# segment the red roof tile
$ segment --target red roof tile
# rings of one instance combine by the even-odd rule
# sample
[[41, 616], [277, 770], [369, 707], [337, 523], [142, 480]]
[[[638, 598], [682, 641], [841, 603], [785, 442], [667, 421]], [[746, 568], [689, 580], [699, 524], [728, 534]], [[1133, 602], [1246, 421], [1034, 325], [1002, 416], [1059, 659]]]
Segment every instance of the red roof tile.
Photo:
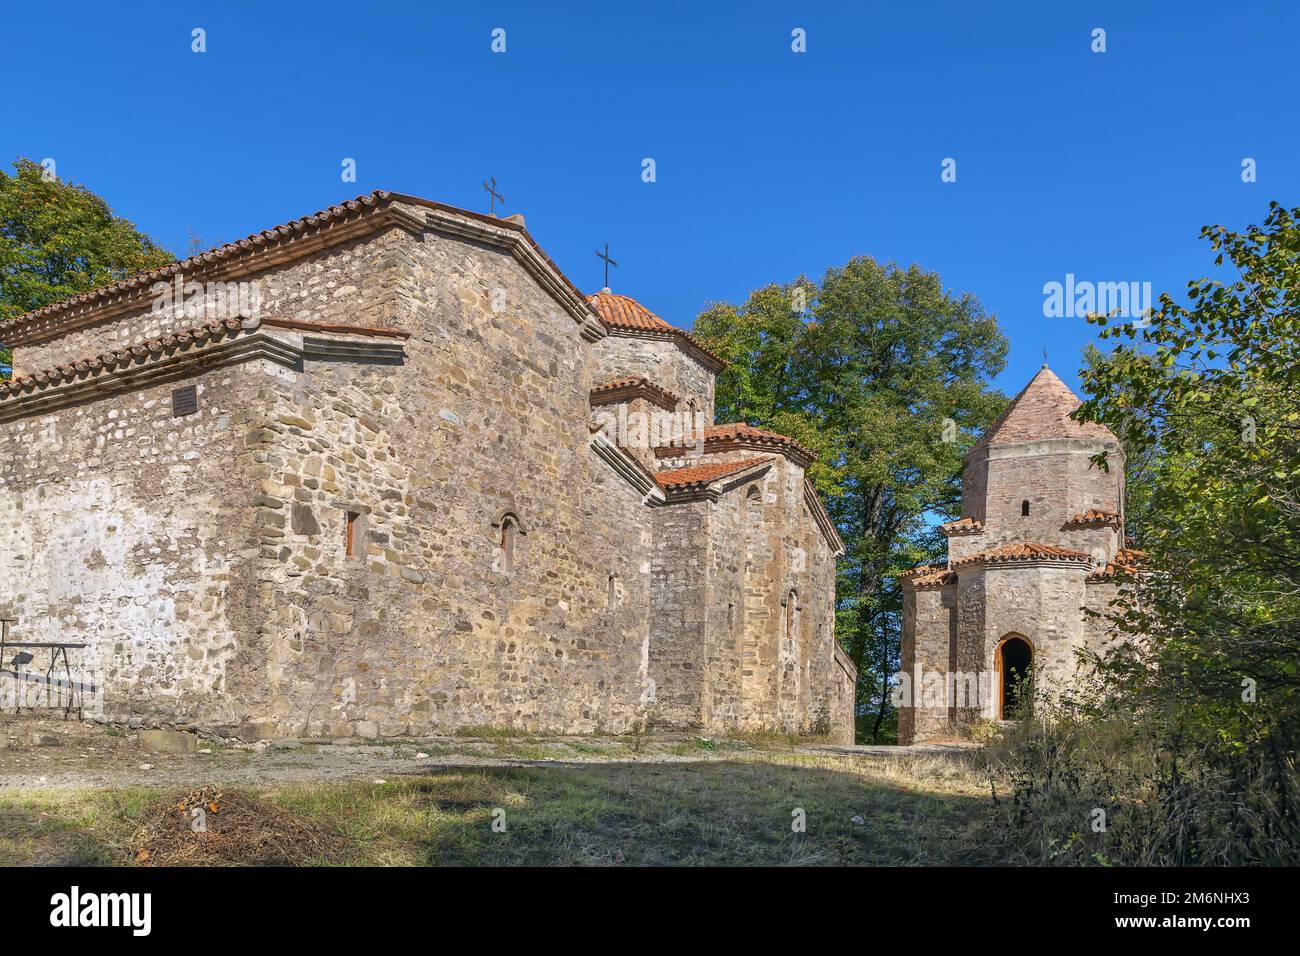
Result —
[[729, 462], [694, 466], [658, 472], [654, 478], [664, 490], [682, 490], [688, 488], [702, 488], [719, 479], [745, 470], [751, 467], [772, 460], [765, 457], [759, 457], [740, 462]]
[[1075, 514], [1065, 523], [1065, 528], [1069, 529], [1102, 526], [1108, 526], [1119, 529], [1119, 514], [1110, 511], [1097, 509], [1090, 509], [1087, 511]]
[[615, 294], [608, 290], [602, 290], [596, 294], [589, 296], [587, 300], [608, 327], [635, 332], [651, 333], [657, 336], [670, 336], [683, 342], [706, 359], [705, 364], [719, 370], [728, 366], [727, 362], [688, 333], [670, 324], [630, 297]]
[[620, 402], [642, 397], [668, 410], [674, 410], [681, 399], [673, 393], [657, 385], [644, 376], [630, 376], [603, 383], [592, 388], [590, 395], [590, 401], [593, 406]]
[[603, 290], [587, 298], [605, 323], [612, 327], [638, 330], [670, 332], [676, 331], [675, 327], [653, 313], [634, 299]]
[[1087, 580], [1093, 582], [1106, 580], [1121, 572], [1131, 574], [1137, 572], [1146, 556], [1145, 552], [1136, 549], [1124, 548], [1117, 551], [1114, 559], [1106, 564], [1105, 568], [1096, 569], [1089, 575]]
[[[814, 453], [790, 437], [743, 423], [718, 424], [704, 428], [703, 449], [705, 454], [722, 453], [739, 449], [756, 448], [789, 451], [803, 466], [817, 459]], [[664, 446], [656, 449], [657, 457], [674, 457], [683, 453], [680, 446]]]
[[950, 567], [955, 568], [978, 563], [996, 564], [1022, 562], [1057, 561], [1090, 565], [1092, 560], [1088, 554], [1076, 550], [1034, 542], [1017, 542], [1003, 545], [975, 553], [950, 562]]
[[984, 529], [983, 523], [975, 519], [969, 518], [963, 518], [940, 525], [939, 530], [947, 536], [958, 536], [982, 533]]
[[956, 582], [956, 574], [943, 565], [922, 565], [897, 573], [898, 578], [909, 583], [917, 589], [940, 586]]
[[240, 318], [230, 318], [180, 330], [149, 339], [140, 344], [127, 346], [89, 357], [74, 359], [62, 365], [15, 377], [0, 383], [0, 401], [13, 396], [56, 385], [81, 377], [92, 377], [112, 372], [120, 366], [146, 359], [159, 357], [169, 350], [183, 349], [239, 334], [244, 325]]
[[1055, 438], [1073, 437], [1116, 442], [1116, 436], [1100, 423], [1075, 421], [1070, 416], [1082, 402], [1045, 364], [979, 439], [972, 450], [992, 444], [1006, 444]]

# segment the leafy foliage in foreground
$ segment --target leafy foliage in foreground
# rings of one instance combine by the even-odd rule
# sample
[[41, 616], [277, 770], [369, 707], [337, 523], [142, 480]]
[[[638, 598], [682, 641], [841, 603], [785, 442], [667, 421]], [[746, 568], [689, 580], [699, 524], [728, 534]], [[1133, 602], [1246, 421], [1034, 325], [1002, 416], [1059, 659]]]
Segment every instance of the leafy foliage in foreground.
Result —
[[[1300, 211], [1273, 204], [1263, 224], [1238, 233], [1217, 225], [1201, 231], [1229, 276], [1191, 281], [1185, 306], [1164, 295], [1149, 326], [1104, 327], [1102, 337], [1127, 339], [1109, 355], [1095, 357], [1083, 374], [1090, 398], [1079, 414], [1109, 424], [1149, 470], [1133, 521], [1149, 572], [1127, 583], [1109, 615], [1118, 627], [1140, 638], [1093, 662], [1095, 680], [1007, 758], [1025, 795], [1022, 823], [1041, 835], [1042, 858], [1078, 862], [1081, 853], [1123, 863], [1176, 864], [1300, 863], [1300, 580]], [[1083, 814], [1106, 807], [1129, 825], [1092, 835]]]

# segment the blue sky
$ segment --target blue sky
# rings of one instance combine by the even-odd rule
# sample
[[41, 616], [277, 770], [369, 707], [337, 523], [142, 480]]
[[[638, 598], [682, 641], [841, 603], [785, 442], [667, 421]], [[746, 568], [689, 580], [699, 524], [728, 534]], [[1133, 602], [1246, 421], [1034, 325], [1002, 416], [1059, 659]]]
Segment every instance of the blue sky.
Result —
[[[1061, 377], [1076, 386], [1079, 349], [1095, 335], [1082, 319], [1043, 317], [1043, 284], [1072, 274], [1089, 281], [1144, 281], [1176, 291], [1210, 268], [1200, 226], [1259, 222], [1271, 198], [1294, 206], [1300, 198], [1300, 124], [1296, 120], [1300, 5], [1288, 2], [1048, 3], [944, 2], [677, 4], [221, 3], [29, 4], [11, 7], [0, 24], [0, 53], [9, 86], [0, 136], [0, 160], [54, 158], [60, 177], [84, 183], [163, 244], [181, 253], [191, 232], [212, 246], [380, 187], [486, 210], [483, 178], [496, 176], [510, 212], [524, 212], [531, 232], [579, 287], [593, 292], [602, 282], [596, 249], [606, 240], [619, 263], [610, 284], [683, 327], [711, 300], [738, 301], [759, 285], [823, 271], [860, 253], [937, 270], [949, 288], [976, 293], [1011, 338], [1010, 363], [996, 384], [1016, 392], [1041, 364], [1044, 345]], [[339, 179], [344, 157], [357, 160], [357, 182]], [[957, 160], [957, 182], [940, 182], [941, 162]], [[1257, 183], [1240, 180], [1245, 157], [1257, 161]], [[492, 29], [506, 30], [506, 53], [491, 52]], [[794, 28], [806, 30], [807, 53], [790, 50]], [[190, 51], [195, 27], [206, 30], [207, 52]], [[645, 157], [655, 159], [657, 182], [640, 179]], [[1106, 30], [1106, 53], [1089, 49], [1097, 27]]]

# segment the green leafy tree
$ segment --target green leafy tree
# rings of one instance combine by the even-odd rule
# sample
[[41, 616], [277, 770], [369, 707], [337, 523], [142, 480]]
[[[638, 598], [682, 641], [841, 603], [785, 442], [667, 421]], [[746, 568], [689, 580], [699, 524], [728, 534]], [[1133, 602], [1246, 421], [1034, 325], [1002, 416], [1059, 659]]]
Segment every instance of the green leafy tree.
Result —
[[[0, 170], [0, 322], [53, 302], [112, 283], [138, 272], [152, 269], [174, 260], [172, 254], [138, 231], [132, 223], [114, 215], [106, 202], [84, 187], [49, 177], [40, 165], [22, 157], [15, 162], [13, 175]], [[9, 348], [0, 346], [0, 373], [8, 377], [11, 360]]]
[[1297, 861], [1300, 850], [1300, 795], [1297, 791], [1296, 753], [1300, 748], [1300, 210], [1272, 204], [1264, 222], [1237, 233], [1219, 225], [1203, 229], [1221, 273], [1189, 282], [1185, 303], [1163, 294], [1150, 323], [1115, 325], [1097, 316], [1102, 338], [1122, 340], [1109, 355], [1096, 354], [1083, 373], [1089, 396], [1079, 415], [1112, 426], [1149, 472], [1138, 511], [1147, 572], [1128, 582], [1121, 600], [1109, 613], [1120, 628], [1141, 638], [1099, 662], [1103, 689], [1093, 716], [1117, 718], [1157, 760], [1153, 789], [1177, 823], [1146, 850], [1149, 859], [1189, 862]]
[[945, 291], [938, 275], [914, 265], [904, 268], [860, 257], [827, 272], [818, 284], [806, 278], [758, 289], [742, 305], [716, 304], [697, 317], [693, 332], [733, 363], [718, 379], [717, 404], [719, 421], [739, 420], [788, 434], [819, 454], [809, 474], [846, 543], [837, 589], [837, 636], [859, 669], [858, 707], [861, 739], [883, 740], [895, 732], [889, 717], [889, 683], [899, 667], [902, 595], [895, 573], [942, 554], [944, 543], [936, 528], [938, 520], [954, 517], [959, 507], [961, 458], [979, 431], [1001, 411], [1007, 399], [987, 386], [1004, 365], [1008, 342], [974, 296]]

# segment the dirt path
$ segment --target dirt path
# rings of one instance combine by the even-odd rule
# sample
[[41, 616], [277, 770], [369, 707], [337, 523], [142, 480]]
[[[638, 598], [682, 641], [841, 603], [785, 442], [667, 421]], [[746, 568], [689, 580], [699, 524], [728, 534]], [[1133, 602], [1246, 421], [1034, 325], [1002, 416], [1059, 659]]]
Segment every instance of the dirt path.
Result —
[[18, 788], [65, 789], [220, 784], [262, 784], [293, 781], [366, 778], [376, 780], [448, 766], [508, 766], [536, 764], [640, 763], [691, 762], [725, 759], [752, 748], [740, 742], [717, 742], [681, 735], [646, 738], [639, 747], [633, 738], [414, 738], [388, 742], [283, 740], [245, 744], [224, 744], [198, 739], [198, 753], [173, 754], [148, 750], [136, 732], [106, 729], [98, 724], [0, 715], [0, 789]]

